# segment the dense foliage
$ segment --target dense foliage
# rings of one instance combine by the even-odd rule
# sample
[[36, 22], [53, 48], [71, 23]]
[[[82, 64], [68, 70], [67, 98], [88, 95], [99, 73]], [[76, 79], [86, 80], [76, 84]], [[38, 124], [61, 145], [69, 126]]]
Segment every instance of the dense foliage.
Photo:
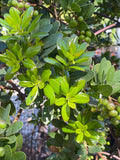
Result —
[[[38, 108], [38, 115], [34, 119], [35, 124], [48, 125], [52, 124], [55, 128], [55, 132], [50, 132], [47, 142], [48, 147], [52, 146], [56, 149], [55, 154], [51, 154], [48, 160], [85, 160], [94, 159], [97, 153], [101, 152], [103, 150], [107, 151], [108, 145], [107, 135], [111, 133], [116, 143], [118, 150], [120, 149], [120, 143], [117, 141], [120, 136], [120, 71], [115, 69], [111, 62], [105, 58], [102, 59], [100, 63], [94, 64], [92, 58], [95, 54], [94, 50], [95, 46], [98, 42], [97, 38], [94, 33], [97, 29], [96, 20], [98, 24], [102, 8], [107, 9], [108, 16], [115, 17], [110, 13], [115, 13], [116, 17], [116, 20], [110, 18], [109, 24], [112, 20], [118, 23], [117, 17], [119, 17], [119, 13], [114, 12], [116, 6], [116, 2], [109, 8], [105, 6], [111, 4], [106, 0], [101, 1], [79, 0], [51, 0], [23, 2], [19, 2], [16, 0], [9, 0], [8, 2], [2, 1], [1, 4], [5, 10], [0, 19], [1, 31], [0, 42], [1, 40], [0, 57], [0, 99], [1, 103], [0, 110], [0, 160], [25, 160], [26, 158], [25, 154], [20, 151], [23, 141], [22, 135], [18, 131], [22, 128], [23, 124], [18, 119], [23, 109]], [[13, 122], [10, 121], [10, 117], [16, 115], [15, 107], [10, 98], [14, 92], [16, 90], [20, 101], [21, 99], [20, 109]], [[116, 0], [118, 3], [117, 7], [120, 8], [120, 3]], [[105, 17], [104, 12], [103, 11], [101, 16]], [[16, 80], [18, 84], [14, 82]]]

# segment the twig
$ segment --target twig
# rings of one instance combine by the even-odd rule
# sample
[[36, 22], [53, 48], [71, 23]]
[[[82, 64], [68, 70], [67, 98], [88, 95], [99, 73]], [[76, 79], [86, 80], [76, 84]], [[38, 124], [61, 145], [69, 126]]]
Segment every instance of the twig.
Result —
[[106, 30], [116, 26], [116, 24], [111, 24], [113, 25], [110, 25], [102, 29], [101, 29], [94, 33], [96, 35], [97, 35]]
[[104, 152], [99, 152], [102, 154], [110, 156], [110, 158], [117, 158], [115, 159], [120, 160], [120, 158], [119, 157], [115, 155], [111, 155], [110, 153]]
[[98, 154], [103, 160], [109, 160], [101, 154], [101, 152], [100, 152], [96, 154]]

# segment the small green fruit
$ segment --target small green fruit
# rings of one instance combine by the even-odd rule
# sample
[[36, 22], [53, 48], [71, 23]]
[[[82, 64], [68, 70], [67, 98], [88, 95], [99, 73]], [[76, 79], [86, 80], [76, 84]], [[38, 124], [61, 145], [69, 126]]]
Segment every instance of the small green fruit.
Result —
[[5, 129], [7, 126], [6, 122], [1, 119], [0, 120], [0, 129]]
[[109, 112], [109, 116], [111, 117], [115, 117], [119, 114], [118, 113], [116, 110], [112, 110]]
[[29, 3], [25, 3], [25, 7], [26, 9], [30, 7], [30, 4]]
[[88, 44], [89, 43], [91, 42], [91, 38], [90, 37], [86, 37], [85, 40]]
[[117, 107], [117, 110], [120, 114], [120, 106], [119, 105], [115, 106]]
[[117, 115], [116, 119], [119, 120], [120, 120], [120, 114], [118, 115]]
[[83, 30], [80, 32], [83, 36], [85, 33], [85, 31]]
[[106, 106], [109, 102], [107, 99], [103, 99], [101, 103]]
[[86, 31], [86, 35], [87, 37], [91, 37], [92, 35], [91, 31]]
[[0, 157], [2, 157], [6, 154], [5, 153], [4, 147], [0, 147]]
[[98, 115], [97, 118], [99, 121], [104, 121], [104, 118], [102, 116]]
[[112, 120], [111, 118], [111, 123], [114, 125], [118, 125], [119, 124], [119, 120], [117, 120], [113, 118]]
[[25, 5], [21, 2], [20, 3], [19, 2], [17, 6], [19, 7], [17, 8], [23, 8], [24, 6]]
[[79, 38], [80, 40], [84, 40], [85, 38], [85, 36], [84, 35], [80, 35]]
[[120, 103], [120, 95], [118, 98], [118, 103]]
[[70, 26], [73, 28], [77, 26], [77, 21], [75, 20], [70, 20]]
[[16, 0], [12, 0], [12, 4], [13, 6], [17, 6], [18, 5], [18, 1]]
[[107, 105], [107, 109], [110, 110], [114, 110], [115, 108], [115, 107], [114, 103], [108, 103]]
[[79, 16], [78, 19], [79, 22], [83, 22], [84, 20], [85, 19], [81, 16]]
[[37, 16], [39, 13], [36, 9], [33, 13], [34, 16]]

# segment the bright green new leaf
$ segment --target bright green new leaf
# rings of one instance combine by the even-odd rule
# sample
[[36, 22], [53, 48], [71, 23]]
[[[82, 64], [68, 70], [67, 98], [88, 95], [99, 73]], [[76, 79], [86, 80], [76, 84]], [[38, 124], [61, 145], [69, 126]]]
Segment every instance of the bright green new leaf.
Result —
[[70, 108], [67, 104], [67, 103], [63, 105], [61, 111], [62, 117], [64, 121], [68, 121], [70, 117]]
[[73, 109], [77, 108], [76, 107], [76, 104], [72, 102], [68, 101], [68, 106]]
[[78, 93], [81, 89], [82, 90], [85, 85], [85, 83], [86, 83], [84, 79], [80, 79], [77, 83]]
[[28, 95], [26, 99], [26, 105], [28, 105], [32, 104], [32, 103], [36, 98], [38, 94], [38, 87], [36, 86], [33, 88], [32, 89]]
[[15, 20], [12, 18], [10, 14], [5, 14], [4, 16], [5, 20], [9, 25], [10, 26], [15, 29], [18, 29], [18, 25], [17, 27]]
[[50, 99], [50, 105], [53, 105], [55, 102], [55, 94], [53, 89], [48, 83], [44, 89], [44, 93], [46, 96], [47, 97]]
[[68, 50], [66, 42], [61, 38], [57, 40], [57, 49], [63, 51], [61, 52], [65, 55], [66, 54]]
[[40, 18], [42, 15], [41, 13], [40, 15], [39, 15], [33, 20], [28, 29], [28, 32], [32, 32], [37, 26], [39, 22]]
[[61, 78], [60, 82], [61, 86], [61, 90], [65, 96], [69, 91], [69, 85], [65, 77], [64, 77], [62, 78]]
[[77, 70], [84, 71], [86, 70], [78, 66], [71, 66], [70, 65], [69, 70]]
[[55, 105], [57, 106], [61, 106], [65, 104], [66, 103], [66, 99], [64, 98], [60, 98], [55, 100]]
[[35, 65], [34, 61], [28, 58], [24, 59], [23, 62], [22, 60], [24, 67], [28, 68], [32, 68], [31, 69], [35, 67]]
[[6, 21], [1, 18], [0, 19], [0, 24], [4, 27], [8, 29], [11, 29], [12, 28]]
[[39, 80], [38, 87], [41, 89], [43, 89], [45, 85], [44, 82], [40, 81]]
[[[32, 18], [33, 11], [33, 7], [29, 7], [25, 12], [23, 15], [22, 22], [22, 29], [23, 29], [28, 26]], [[27, 26], [26, 24], [27, 22]]]
[[20, 81], [19, 84], [20, 86], [25, 87], [33, 87], [35, 84], [33, 82], [29, 81]]
[[90, 137], [92, 135], [86, 130], [85, 129], [84, 134], [86, 137]]
[[44, 70], [41, 76], [42, 81], [44, 82], [48, 81], [51, 74], [51, 72], [48, 68], [48, 70]]
[[88, 58], [90, 57], [86, 57], [84, 58], [80, 58], [76, 60], [75, 59], [75, 63], [79, 63], [77, 64], [85, 62], [90, 59]]
[[49, 83], [54, 90], [55, 93], [58, 94], [59, 94], [60, 90], [60, 83], [55, 79], [51, 79], [50, 78]]
[[11, 61], [12, 59], [17, 60], [16, 56], [15, 55], [15, 54], [8, 50], [6, 50], [6, 52], [8, 56], [8, 57]]
[[62, 130], [63, 132], [68, 133], [75, 133], [75, 129], [70, 126], [66, 125], [68, 126], [63, 127]]
[[77, 46], [76, 48], [76, 52], [75, 57], [76, 58], [80, 57], [85, 51], [87, 48], [88, 44], [85, 42], [83, 43], [82, 44]]
[[75, 140], [77, 141], [75, 142], [82, 143], [84, 135], [83, 136], [83, 132], [82, 132], [78, 135], [77, 136]]
[[67, 66], [67, 65], [66, 61], [60, 56], [58, 55], [57, 54], [56, 59], [64, 65]]
[[25, 55], [27, 58], [32, 58], [33, 57], [40, 52], [41, 47], [39, 46], [32, 46], [30, 47], [26, 50]]
[[8, 56], [4, 54], [0, 54], [0, 61], [6, 63], [9, 61], [9, 60]]
[[90, 102], [88, 101], [90, 100], [88, 95], [84, 93], [81, 93], [75, 96], [75, 97], [70, 99], [71, 102], [79, 103], [82, 104]]

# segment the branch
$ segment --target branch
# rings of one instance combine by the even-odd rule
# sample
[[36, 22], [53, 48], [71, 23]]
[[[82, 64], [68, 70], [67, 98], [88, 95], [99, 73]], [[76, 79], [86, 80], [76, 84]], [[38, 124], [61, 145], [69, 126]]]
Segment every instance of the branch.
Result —
[[93, 34], [97, 35], [106, 30], [116, 26], [116, 24], [112, 24], [108, 26], [99, 30]]
[[120, 160], [120, 158], [119, 157], [115, 155], [111, 155], [110, 153], [104, 152], [99, 152], [102, 154], [110, 156], [110, 158], [117, 158], [115, 159]]
[[113, 21], [120, 25], [120, 22], [119, 22], [113, 18], [110, 17], [104, 14], [96, 12], [93, 13], [102, 17], [104, 17]]

